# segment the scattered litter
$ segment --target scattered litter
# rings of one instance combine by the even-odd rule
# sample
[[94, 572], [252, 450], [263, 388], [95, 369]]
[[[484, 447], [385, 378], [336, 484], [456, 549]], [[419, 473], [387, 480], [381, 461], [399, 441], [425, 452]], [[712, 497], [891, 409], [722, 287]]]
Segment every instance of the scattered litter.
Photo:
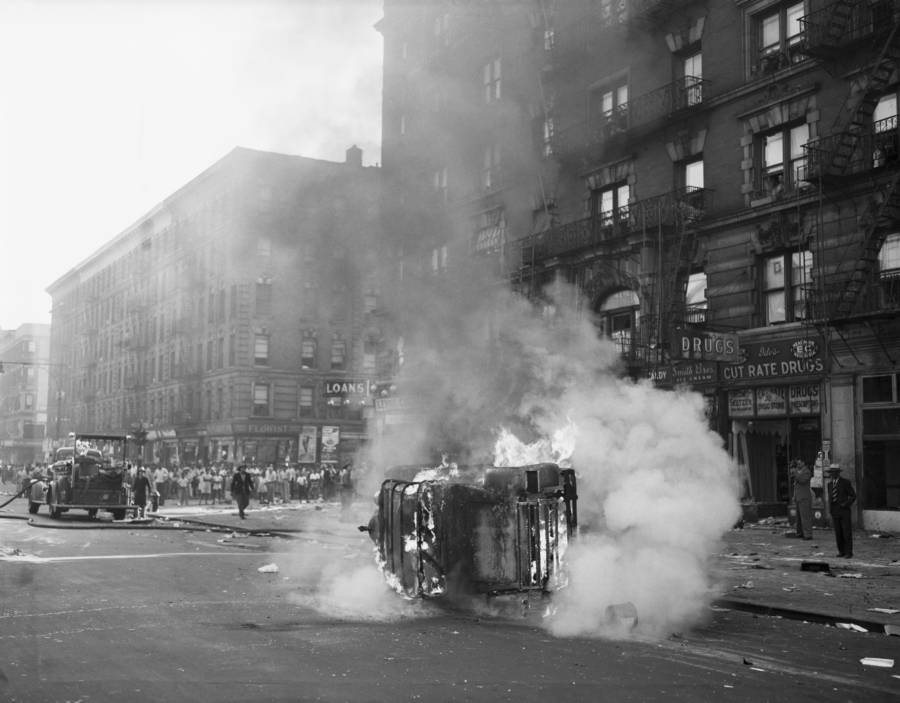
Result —
[[797, 590], [797, 586], [794, 585], [786, 587], [782, 587], [782, 591], [792, 592]]
[[871, 535], [871, 537], [876, 538], [881, 538], [885, 539], [892, 538], [892, 534], [876, 533], [875, 533]]
[[896, 609], [888, 608], [875, 607], [867, 609], [871, 612], [876, 612], [886, 614], [895, 614], [900, 613], [900, 610]]
[[750, 667], [752, 671], [765, 672], [765, 669], [764, 669], [757, 667]]
[[607, 622], [614, 623], [630, 628], [636, 627], [638, 620], [638, 613], [636, 608], [633, 603], [629, 602], [611, 605], [606, 608], [606, 618]]
[[273, 563], [260, 567], [257, 572], [264, 573], [278, 573], [279, 569], [277, 565]]
[[839, 623], [841, 622], [835, 624], [836, 627], [840, 629], [850, 630], [864, 633], [869, 631], [865, 628], [855, 623]]
[[827, 562], [813, 561], [803, 561], [801, 564], [801, 571], [816, 572], [826, 572], [830, 571], [830, 567]]
[[749, 666], [753, 666], [753, 662], [747, 659], [748, 658], [743, 658], [742, 662], [744, 663], [742, 664]]
[[868, 657], [860, 659], [861, 664], [865, 666], [871, 666], [883, 668], [892, 668], [894, 665], [894, 659]]
[[842, 573], [838, 574], [838, 578], [847, 578], [862, 579], [863, 577], [861, 573]]
[[900, 626], [887, 624], [884, 626], [885, 634], [891, 636], [900, 636]]
[[753, 589], [754, 587], [753, 581], [748, 581], [743, 584], [741, 584], [734, 586], [734, 589]]

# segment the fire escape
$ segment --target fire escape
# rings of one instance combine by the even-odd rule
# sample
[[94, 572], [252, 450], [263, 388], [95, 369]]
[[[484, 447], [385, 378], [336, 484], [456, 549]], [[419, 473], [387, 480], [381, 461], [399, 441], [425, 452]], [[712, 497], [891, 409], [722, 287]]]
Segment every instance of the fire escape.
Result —
[[900, 63], [900, 35], [894, 0], [872, 3], [859, 0], [840, 0], [801, 19], [805, 35], [803, 52], [822, 61], [834, 73], [842, 57], [861, 47], [863, 51], [874, 46], [875, 54], [852, 83], [851, 90], [834, 121], [830, 133], [806, 144], [808, 171], [807, 180], [817, 183], [823, 196], [831, 198], [845, 188], [854, 178], [869, 177], [873, 179], [875, 195], [867, 213], [851, 226], [859, 231], [848, 247], [828, 247], [820, 213], [818, 231], [817, 270], [821, 272], [809, 293], [810, 321], [819, 324], [831, 324], [884, 307], [877, 299], [878, 257], [886, 238], [900, 220], [900, 160], [896, 116], [873, 123], [874, 112], [880, 97], [886, 92]]

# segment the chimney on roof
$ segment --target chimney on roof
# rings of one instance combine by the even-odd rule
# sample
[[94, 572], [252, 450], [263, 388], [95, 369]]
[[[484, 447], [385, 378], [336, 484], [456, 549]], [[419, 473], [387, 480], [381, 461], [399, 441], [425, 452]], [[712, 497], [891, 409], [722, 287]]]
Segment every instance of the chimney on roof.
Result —
[[346, 154], [345, 163], [350, 166], [362, 167], [362, 150], [355, 144], [346, 150]]

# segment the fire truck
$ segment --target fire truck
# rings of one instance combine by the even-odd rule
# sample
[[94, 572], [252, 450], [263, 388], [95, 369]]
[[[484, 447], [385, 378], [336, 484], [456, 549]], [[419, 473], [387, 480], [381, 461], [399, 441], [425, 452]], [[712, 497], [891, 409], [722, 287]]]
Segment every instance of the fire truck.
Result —
[[565, 551], [577, 525], [577, 496], [574, 470], [547, 463], [517, 467], [465, 467], [449, 473], [417, 466], [394, 467], [382, 483], [377, 498], [377, 511], [368, 524], [359, 529], [368, 532], [376, 546], [377, 560], [386, 580], [396, 591], [410, 597], [449, 597], [530, 592], [548, 593], [566, 586]]
[[[70, 435], [69, 444], [58, 449], [43, 486], [34, 485], [29, 500], [29, 512], [36, 513], [42, 501], [47, 504], [51, 518], [57, 519], [63, 513], [73, 509], [86, 510], [90, 517], [95, 517], [99, 511], [110, 511], [116, 520], [123, 520], [129, 512], [136, 513], [137, 507], [132, 505], [126, 462], [129, 437], [122, 435], [82, 434]], [[35, 491], [41, 491], [40, 498]]]

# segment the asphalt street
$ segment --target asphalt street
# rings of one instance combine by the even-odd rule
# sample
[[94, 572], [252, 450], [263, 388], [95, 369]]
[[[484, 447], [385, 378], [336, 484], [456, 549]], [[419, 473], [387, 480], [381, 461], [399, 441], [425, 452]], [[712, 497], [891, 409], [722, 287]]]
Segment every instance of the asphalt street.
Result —
[[[657, 641], [554, 638], [533, 618], [450, 612], [419, 601], [405, 601], [386, 589], [373, 565], [371, 544], [355, 527], [368, 517], [369, 505], [357, 504], [352, 515], [342, 515], [338, 504], [253, 507], [242, 522], [231, 506], [164, 506], [155, 519], [130, 522], [92, 521], [73, 513], [54, 521], [42, 513], [31, 519], [22, 500], [4, 508], [0, 525], [0, 699], [12, 701], [306, 701], [548, 701], [890, 701], [900, 696], [900, 638], [885, 634], [898, 615], [886, 611], [897, 605], [897, 563], [889, 556], [895, 537], [858, 536], [857, 560], [831, 567], [831, 574], [802, 570], [803, 562], [826, 556], [828, 533], [817, 546], [784, 537], [786, 525], [764, 524], [730, 532], [710, 564], [721, 595], [710, 607], [707, 621]], [[862, 662], [896, 660], [891, 668]], [[819, 618], [803, 618], [814, 604]], [[776, 606], [788, 613], [765, 614]], [[880, 623], [882, 631], [861, 626]]]

